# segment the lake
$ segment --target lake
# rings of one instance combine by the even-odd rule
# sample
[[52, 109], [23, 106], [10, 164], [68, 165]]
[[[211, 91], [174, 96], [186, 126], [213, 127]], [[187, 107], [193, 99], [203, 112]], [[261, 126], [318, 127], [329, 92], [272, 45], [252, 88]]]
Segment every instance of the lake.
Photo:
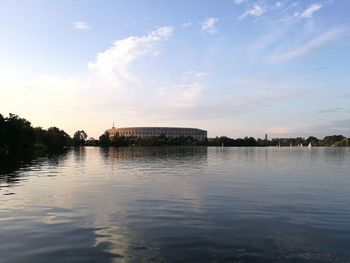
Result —
[[38, 158], [22, 163], [11, 169], [1, 169], [0, 178], [0, 262], [233, 262], [350, 262], [350, 148], [284, 148], [146, 147], [115, 148], [79, 147], [62, 154]]

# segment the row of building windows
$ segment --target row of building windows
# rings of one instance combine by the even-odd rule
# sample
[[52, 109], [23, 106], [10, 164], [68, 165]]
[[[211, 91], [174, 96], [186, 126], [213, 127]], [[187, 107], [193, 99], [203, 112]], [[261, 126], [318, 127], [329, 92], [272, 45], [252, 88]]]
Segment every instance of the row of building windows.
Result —
[[120, 135], [121, 136], [159, 136], [163, 134], [166, 136], [174, 137], [183, 136], [191, 136], [195, 138], [204, 138], [208, 137], [206, 131], [197, 129], [166, 129], [168, 128], [160, 129], [135, 129], [137, 130], [131, 129], [117, 129], [113, 128], [109, 130], [110, 136]]
[[186, 134], [191, 135], [202, 135], [201, 133], [191, 132], [171, 132], [173, 131], [165, 132], [155, 132], [149, 131], [151, 132], [145, 131], [119, 131], [119, 134], [163, 134], [161, 133], [167, 134], [182, 135]]

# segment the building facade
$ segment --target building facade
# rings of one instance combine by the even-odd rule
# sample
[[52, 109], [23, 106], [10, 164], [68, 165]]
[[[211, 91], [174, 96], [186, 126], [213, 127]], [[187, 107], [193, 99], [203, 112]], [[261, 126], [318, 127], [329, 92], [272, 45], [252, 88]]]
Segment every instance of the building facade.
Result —
[[131, 136], [138, 137], [147, 137], [164, 135], [169, 138], [184, 137], [192, 137], [199, 140], [206, 139], [207, 137], [207, 131], [205, 130], [194, 128], [186, 128], [164, 127], [135, 127], [117, 128], [113, 127], [113, 128], [107, 130], [110, 136], [111, 137], [118, 136], [133, 137]]

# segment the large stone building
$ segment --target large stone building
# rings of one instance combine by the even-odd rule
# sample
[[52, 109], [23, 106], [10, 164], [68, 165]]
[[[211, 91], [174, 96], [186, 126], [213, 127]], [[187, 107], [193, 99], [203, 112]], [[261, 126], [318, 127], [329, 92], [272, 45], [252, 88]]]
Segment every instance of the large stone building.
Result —
[[113, 127], [113, 128], [107, 130], [110, 136], [110, 137], [117, 136], [122, 136], [129, 137], [133, 136], [138, 137], [145, 137], [165, 135], [167, 137], [174, 138], [183, 136], [185, 137], [189, 136], [199, 140], [206, 139], [207, 137], [207, 131], [195, 128], [190, 128], [156, 127], [137, 127], [117, 128]]

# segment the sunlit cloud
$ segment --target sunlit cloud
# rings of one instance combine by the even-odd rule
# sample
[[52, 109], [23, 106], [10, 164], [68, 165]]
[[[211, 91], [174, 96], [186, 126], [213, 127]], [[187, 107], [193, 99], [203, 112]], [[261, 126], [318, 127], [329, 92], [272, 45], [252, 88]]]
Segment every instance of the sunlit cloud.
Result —
[[204, 31], [210, 34], [214, 34], [218, 32], [217, 31], [216, 25], [219, 20], [218, 18], [209, 18], [201, 22], [201, 27], [202, 31]]
[[137, 84], [138, 82], [137, 77], [132, 74], [129, 69], [129, 66], [136, 60], [146, 56], [154, 56], [158, 55], [158, 51], [156, 48], [157, 43], [167, 40], [172, 34], [173, 28], [169, 26], [165, 27], [162, 27], [149, 33], [149, 34], [139, 37], [133, 36], [120, 40], [114, 42], [112, 46], [106, 50], [98, 54], [95, 60], [88, 63], [88, 68], [112, 84], [116, 83], [120, 80], [125, 80]]

